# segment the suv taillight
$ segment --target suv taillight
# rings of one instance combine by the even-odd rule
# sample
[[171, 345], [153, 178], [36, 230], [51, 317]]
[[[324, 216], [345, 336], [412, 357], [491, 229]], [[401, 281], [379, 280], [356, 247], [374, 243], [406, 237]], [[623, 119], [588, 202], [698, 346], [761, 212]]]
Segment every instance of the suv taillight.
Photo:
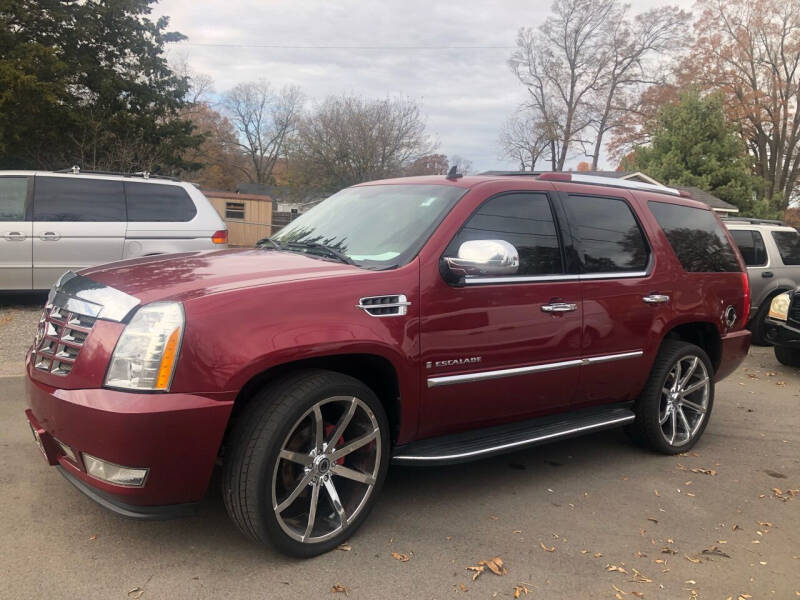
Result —
[[746, 328], [749, 318], [751, 303], [750, 285], [748, 275], [748, 274], [745, 270], [742, 275], [744, 298], [744, 304], [742, 318], [742, 323]]
[[221, 230], [214, 232], [211, 239], [214, 244], [226, 244], [228, 241], [228, 230]]

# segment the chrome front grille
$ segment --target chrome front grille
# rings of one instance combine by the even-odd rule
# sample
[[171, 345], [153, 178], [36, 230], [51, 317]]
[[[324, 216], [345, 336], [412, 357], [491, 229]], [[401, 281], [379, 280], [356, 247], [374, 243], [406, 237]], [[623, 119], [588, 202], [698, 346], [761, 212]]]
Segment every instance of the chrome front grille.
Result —
[[36, 337], [33, 348], [32, 362], [36, 369], [64, 377], [70, 373], [80, 353], [81, 349], [97, 318], [86, 315], [82, 315], [48, 303], [45, 307], [39, 321]]

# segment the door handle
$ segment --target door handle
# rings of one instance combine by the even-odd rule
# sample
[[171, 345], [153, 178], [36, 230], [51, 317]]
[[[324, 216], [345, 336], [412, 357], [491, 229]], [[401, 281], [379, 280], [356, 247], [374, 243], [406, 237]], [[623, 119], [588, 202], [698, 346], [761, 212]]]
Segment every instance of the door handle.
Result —
[[765, 271], [761, 273], [762, 278], [772, 278], [774, 275], [774, 273], [770, 271]]
[[568, 312], [577, 311], [577, 304], [573, 303], [554, 302], [540, 307], [543, 312], [553, 313]]
[[25, 241], [26, 237], [25, 233], [13, 231], [15, 232], [10, 232], [6, 233], [4, 237], [8, 241]]
[[668, 295], [658, 294], [654, 293], [643, 297], [642, 299], [645, 303], [652, 304], [663, 304], [669, 302], [670, 298]]
[[45, 232], [44, 234], [39, 237], [43, 241], [57, 241], [62, 237], [55, 232]]

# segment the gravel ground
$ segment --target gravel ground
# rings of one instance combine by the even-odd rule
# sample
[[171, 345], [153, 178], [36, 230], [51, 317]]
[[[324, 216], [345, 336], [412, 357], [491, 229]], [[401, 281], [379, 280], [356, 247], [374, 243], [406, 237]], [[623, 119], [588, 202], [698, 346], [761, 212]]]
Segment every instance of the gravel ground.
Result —
[[[339, 598], [372, 599], [514, 598], [515, 588], [520, 598], [636, 600], [800, 598], [800, 370], [779, 366], [768, 348], [754, 348], [740, 370], [719, 385], [712, 418], [701, 442], [687, 455], [666, 458], [630, 445], [620, 430], [605, 432], [464, 465], [423, 468], [391, 468], [382, 494], [365, 526], [350, 540], [348, 548], [304, 561], [289, 559], [247, 541], [228, 520], [217, 485], [212, 485], [197, 517], [166, 522], [141, 522], [122, 519], [91, 502], [43, 462], [24, 419], [23, 377], [0, 377], [0, 599], [50, 598], [55, 599]], [[0, 312], [7, 319], [0, 332], [3, 356], [19, 356], [31, 339], [40, 303], [27, 302]], [[499, 576], [485, 570], [475, 581], [469, 568], [500, 556], [508, 572]]]
[[29, 293], [25, 294], [10, 294], [0, 295], [0, 377], [15, 375], [20, 375], [24, 373], [24, 357], [34, 338], [36, 325], [40, 316], [41, 310], [47, 297], [46, 293]]

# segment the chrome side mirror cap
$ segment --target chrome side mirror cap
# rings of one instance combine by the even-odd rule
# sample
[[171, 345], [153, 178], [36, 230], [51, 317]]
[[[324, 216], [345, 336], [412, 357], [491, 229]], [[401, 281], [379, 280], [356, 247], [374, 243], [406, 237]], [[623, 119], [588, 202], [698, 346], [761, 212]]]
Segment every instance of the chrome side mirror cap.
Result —
[[519, 269], [519, 257], [517, 249], [507, 241], [501, 240], [471, 240], [461, 244], [457, 257], [445, 257], [445, 261], [449, 270], [460, 277], [469, 275], [475, 276], [514, 275]]

